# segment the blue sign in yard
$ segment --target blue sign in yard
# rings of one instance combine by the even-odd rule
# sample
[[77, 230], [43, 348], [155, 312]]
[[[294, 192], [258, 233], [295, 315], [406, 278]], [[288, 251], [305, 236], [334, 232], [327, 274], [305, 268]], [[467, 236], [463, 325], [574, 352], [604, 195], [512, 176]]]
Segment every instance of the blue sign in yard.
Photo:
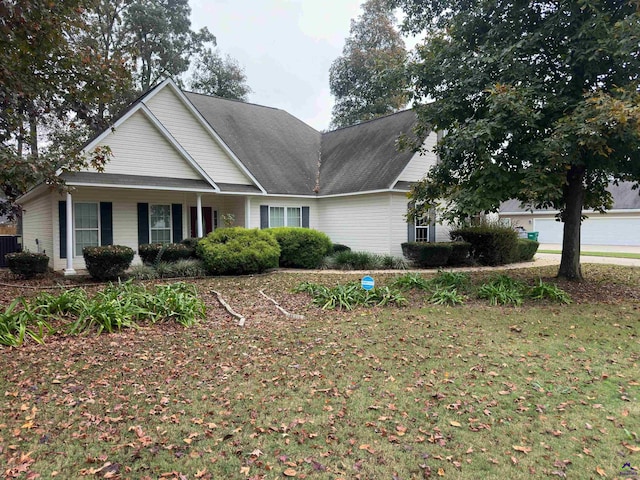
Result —
[[375, 280], [370, 276], [366, 276], [362, 278], [361, 283], [362, 288], [366, 290], [370, 290], [374, 288], [375, 284]]

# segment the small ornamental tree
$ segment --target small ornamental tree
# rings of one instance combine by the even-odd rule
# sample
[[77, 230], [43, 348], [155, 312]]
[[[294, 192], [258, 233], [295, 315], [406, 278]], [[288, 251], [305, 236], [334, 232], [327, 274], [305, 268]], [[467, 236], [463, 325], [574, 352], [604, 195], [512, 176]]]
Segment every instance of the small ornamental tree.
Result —
[[562, 256], [558, 276], [570, 279], [581, 279], [580, 256], [580, 231], [583, 209], [606, 210], [612, 207], [612, 197], [606, 189], [611, 181], [640, 182], [640, 96], [638, 88], [640, 65], [640, 10], [636, 1], [589, 0], [562, 0], [527, 2], [512, 0], [390, 0], [405, 13], [404, 30], [424, 34], [426, 40], [416, 48], [414, 60], [409, 68], [413, 81], [413, 94], [421, 132], [435, 128], [446, 133], [436, 148], [440, 161], [410, 193], [416, 205], [410, 216], [419, 215], [422, 207], [444, 198], [446, 219], [462, 219], [497, 210], [501, 202], [513, 198], [533, 207], [556, 209], [564, 226]]

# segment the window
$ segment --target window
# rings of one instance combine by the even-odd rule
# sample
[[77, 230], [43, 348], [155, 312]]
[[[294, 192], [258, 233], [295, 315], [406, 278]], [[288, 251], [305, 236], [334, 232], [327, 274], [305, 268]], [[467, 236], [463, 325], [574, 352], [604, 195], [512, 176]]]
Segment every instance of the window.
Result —
[[171, 205], [150, 205], [149, 211], [150, 219], [150, 243], [171, 243]]
[[429, 233], [430, 225], [429, 227], [430, 220], [428, 215], [425, 215], [421, 218], [416, 218], [415, 223], [415, 242], [429, 242]]
[[98, 203], [75, 203], [74, 207], [75, 233], [75, 256], [81, 256], [83, 248], [87, 246], [99, 246], [99, 226]]
[[302, 227], [302, 207], [269, 207], [269, 227], [281, 227], [285, 226], [292, 227]]

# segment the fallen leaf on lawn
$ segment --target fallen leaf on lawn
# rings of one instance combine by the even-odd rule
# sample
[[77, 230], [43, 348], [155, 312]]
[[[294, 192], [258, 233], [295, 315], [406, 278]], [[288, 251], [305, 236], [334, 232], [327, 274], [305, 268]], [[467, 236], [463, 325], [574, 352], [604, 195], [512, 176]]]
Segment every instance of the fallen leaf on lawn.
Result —
[[297, 474], [296, 470], [295, 470], [291, 468], [287, 469], [283, 472], [284, 476], [291, 477], [295, 477]]
[[244, 467], [241, 467], [240, 471], [241, 475], [249, 475], [250, 469], [249, 465]]
[[512, 448], [517, 451], [527, 454], [532, 451], [532, 448], [530, 447], [514, 445]]
[[635, 453], [640, 452], [640, 447], [628, 444], [629, 443], [623, 443], [623, 446], [631, 451]]
[[607, 476], [605, 471], [602, 467], [598, 466], [597, 466], [595, 470], [601, 477], [605, 477]]
[[511, 456], [511, 460], [514, 465], [518, 463], [518, 459], [514, 456]]
[[443, 468], [439, 468], [437, 472], [438, 476], [444, 476], [445, 474], [445, 472]]
[[461, 427], [461, 424], [459, 422], [455, 421], [450, 421], [450, 425], [454, 427]]

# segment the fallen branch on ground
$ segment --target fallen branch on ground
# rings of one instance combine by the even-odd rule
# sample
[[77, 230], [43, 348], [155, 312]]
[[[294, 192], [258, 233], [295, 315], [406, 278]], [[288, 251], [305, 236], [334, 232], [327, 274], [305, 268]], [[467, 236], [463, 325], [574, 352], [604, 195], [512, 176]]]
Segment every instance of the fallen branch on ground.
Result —
[[300, 320], [304, 319], [303, 315], [294, 314], [287, 311], [283, 308], [281, 307], [277, 301], [272, 298], [268, 296], [261, 290], [258, 292], [273, 303], [279, 311], [280, 311], [286, 316], [293, 319]]
[[244, 326], [245, 322], [245, 317], [242, 315], [234, 311], [230, 305], [224, 300], [219, 292], [212, 290], [211, 292], [215, 294], [218, 300], [223, 307], [227, 310], [229, 314], [238, 319], [238, 326]]

